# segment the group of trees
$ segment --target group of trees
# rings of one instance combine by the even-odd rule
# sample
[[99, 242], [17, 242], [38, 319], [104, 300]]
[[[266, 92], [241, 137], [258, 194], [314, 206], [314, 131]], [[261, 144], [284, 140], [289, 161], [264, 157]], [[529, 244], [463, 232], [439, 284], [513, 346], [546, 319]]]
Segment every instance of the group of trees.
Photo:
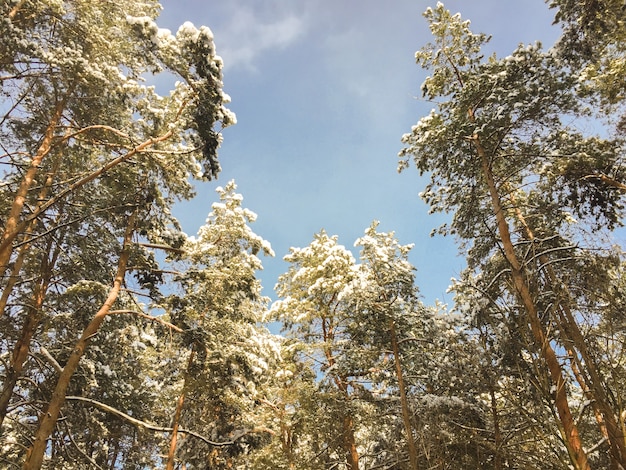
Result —
[[[220, 130], [236, 122], [222, 88], [222, 60], [216, 55], [211, 30], [186, 23], [174, 34], [157, 27], [158, 1], [6, 0], [0, 8], [1, 181], [0, 188], [0, 465], [4, 468], [330, 469], [519, 468], [555, 469], [626, 468], [626, 289], [623, 250], [610, 239], [623, 217], [626, 43], [625, 13], [622, 0], [551, 0], [564, 35], [552, 49], [523, 45], [504, 58], [481, 55], [489, 37], [471, 32], [469, 23], [439, 4], [425, 12], [434, 40], [416, 53], [417, 63], [429, 71], [421, 90], [436, 108], [403, 137], [400, 171], [413, 164], [430, 179], [422, 195], [433, 210], [451, 213], [451, 222], [436, 231], [457, 237], [468, 266], [453, 286], [454, 306], [423, 305], [408, 256], [411, 249], [373, 223], [355, 243], [359, 258], [323, 230], [305, 248], [293, 248], [285, 258], [290, 267], [277, 283], [278, 300], [270, 305], [256, 276], [262, 255], [273, 255], [270, 245], [250, 229], [256, 215], [244, 207], [234, 181], [217, 188], [219, 198], [195, 238], [184, 234], [171, 211], [175, 201], [193, 197], [193, 181], [217, 178]], [[177, 82], [166, 96], [150, 85], [156, 76]], [[271, 335], [264, 323], [281, 322], [283, 335]], [[579, 129], [599, 129], [597, 136]]]

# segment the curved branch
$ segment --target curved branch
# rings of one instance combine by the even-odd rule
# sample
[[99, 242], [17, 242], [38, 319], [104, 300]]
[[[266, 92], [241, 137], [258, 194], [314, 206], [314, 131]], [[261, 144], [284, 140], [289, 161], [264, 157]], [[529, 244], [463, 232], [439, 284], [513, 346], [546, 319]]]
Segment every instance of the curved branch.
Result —
[[[90, 404], [104, 411], [123, 419], [136, 426], [146, 429], [158, 432], [172, 432], [173, 428], [158, 426], [132, 417], [115, 408], [98, 401], [84, 397], [74, 396], [67, 396], [65, 400], [78, 401]], [[212, 446], [221, 447], [235, 444], [235, 440], [220, 442], [213, 441], [196, 432], [187, 429], [179, 428], [179, 432], [195, 437]]]
[[610, 186], [618, 189], [622, 191], [626, 191], [626, 184], [620, 182], [614, 179], [603, 173], [595, 174], [587, 175], [581, 179], [598, 179], [606, 184]]
[[109, 312], [109, 315], [116, 314], [131, 314], [139, 316], [158, 323], [179, 333], [183, 333], [185, 331], [177, 326], [158, 317], [141, 312], [133, 310], [126, 309], [124, 310], [114, 310]]
[[55, 204], [77, 189], [94, 180], [104, 173], [115, 166], [128, 160], [132, 157], [143, 152], [159, 143], [167, 140], [175, 134], [171, 129], [160, 136], [148, 139], [135, 147], [124, 154], [117, 157], [91, 173], [88, 174], [75, 182], [40, 206], [27, 217], [9, 230], [5, 228], [6, 231], [0, 244], [0, 252], [9, 250], [18, 234], [33, 220], [37, 218]]

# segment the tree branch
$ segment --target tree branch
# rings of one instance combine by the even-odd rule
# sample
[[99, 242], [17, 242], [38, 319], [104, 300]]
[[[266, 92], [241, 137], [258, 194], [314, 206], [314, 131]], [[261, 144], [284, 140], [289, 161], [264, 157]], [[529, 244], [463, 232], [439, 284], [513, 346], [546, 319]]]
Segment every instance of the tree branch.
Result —
[[163, 325], [177, 332], [182, 333], [184, 330], [158, 317], [153, 316], [145, 313], [132, 310], [114, 310], [109, 312], [109, 315], [116, 314], [132, 314], [154, 321]]
[[[67, 396], [65, 400], [78, 401], [87, 403], [127, 421], [133, 425], [157, 432], [172, 432], [173, 428], [158, 426], [132, 417], [113, 407], [89, 398], [76, 396]], [[218, 447], [222, 447], [234, 444], [235, 440], [220, 442], [213, 441], [196, 432], [186, 429], [179, 428], [179, 432], [195, 437], [212, 446]]]

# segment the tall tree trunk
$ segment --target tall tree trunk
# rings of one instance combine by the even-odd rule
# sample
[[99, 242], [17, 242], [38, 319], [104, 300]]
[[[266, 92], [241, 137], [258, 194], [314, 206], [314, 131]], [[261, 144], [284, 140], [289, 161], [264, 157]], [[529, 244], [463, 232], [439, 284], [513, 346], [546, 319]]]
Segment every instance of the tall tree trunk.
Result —
[[[40, 273], [41, 279], [34, 289], [32, 305], [28, 308], [21, 335], [14, 347], [10, 363], [0, 396], [0, 430], [6, 416], [11, 397], [17, 381], [22, 374], [23, 368], [28, 356], [33, 335], [41, 320], [41, 311], [56, 262], [60, 253], [61, 243], [57, 241], [54, 252], [50, 257], [53, 243], [51, 238], [48, 244], [48, 248], [42, 258]], [[33, 219], [29, 225], [25, 235], [26, 241], [20, 248], [9, 278], [0, 298], [0, 316], [4, 313], [9, 298], [17, 280], [30, 246], [28, 239], [36, 228], [37, 219]], [[61, 162], [59, 157], [55, 163], [53, 170], [48, 174], [46, 181], [39, 195], [38, 201], [44, 201], [52, 184]], [[57, 221], [62, 218], [60, 212]]]
[[[542, 356], [548, 369], [554, 389], [554, 403], [564, 431], [564, 440], [572, 462], [578, 470], [591, 470], [582, 443], [577, 426], [573, 418], [568, 402], [565, 377], [555, 352], [542, 326], [532, 294], [526, 280], [525, 271], [516, 254], [511, 238], [509, 226], [501, 203], [499, 191], [495, 182], [488, 157], [477, 134], [473, 135], [470, 139], [480, 159], [483, 176], [488, 189], [494, 214], [497, 222], [498, 232], [506, 259], [511, 267], [511, 276], [515, 292], [524, 307], [533, 337], [540, 348]], [[470, 110], [470, 119], [474, 120], [473, 115]]]
[[[6, 284], [1, 296], [0, 297], [0, 317], [4, 314], [9, 298], [14, 287], [19, 278], [22, 267], [30, 246], [29, 240], [37, 225], [39, 219], [35, 218], [29, 223], [24, 236], [24, 243], [20, 247]], [[39, 208], [47, 197], [55, 176], [60, 166], [61, 158], [58, 158], [52, 170], [48, 175], [38, 197], [38, 203], [37, 207]]]
[[494, 426], [494, 470], [502, 470], [502, 436], [500, 428], [499, 417], [495, 388], [491, 383], [489, 390], [491, 402], [491, 409]]
[[[351, 415], [344, 410], [344, 415], [342, 419], [342, 439], [344, 452], [346, 453], [346, 466], [347, 470], [358, 470], [359, 466], [359, 456], [357, 448], [354, 430], [354, 421]], [[346, 377], [334, 375], [333, 380], [337, 388], [344, 396], [346, 403], [350, 400], [350, 395], [348, 389], [348, 381]], [[322, 324], [323, 340], [326, 345], [330, 344], [334, 339], [334, 335], [333, 328], [326, 324], [326, 320], [322, 320]], [[329, 368], [332, 369], [335, 364], [335, 361], [332, 350], [328, 347], [324, 347], [324, 352]]]
[[183, 408], [185, 400], [185, 395], [187, 387], [187, 382], [195, 354], [195, 347], [192, 347], [186, 370], [184, 376], [183, 388], [177, 402], [172, 428], [172, 432], [166, 467], [166, 470], [174, 470], [175, 458], [175, 454], [177, 445], [178, 431]]
[[357, 449], [354, 433], [354, 422], [352, 416], [346, 414], [343, 419], [344, 448], [347, 453], [346, 460], [346, 466], [347, 470], [358, 470], [359, 466], [359, 455]]
[[27, 308], [28, 312], [26, 316], [20, 337], [14, 346], [7, 374], [2, 386], [2, 391], [0, 394], [0, 430], [6, 416], [8, 407], [17, 381], [21, 375], [30, 350], [30, 344], [33, 336], [42, 318], [42, 308], [56, 261], [60, 253], [60, 243], [56, 243], [54, 252], [50, 255], [54, 241], [50, 240], [47, 251], [43, 256], [40, 273], [41, 277], [34, 290], [32, 304]]
[[419, 470], [417, 447], [414, 440], [411, 422], [411, 417], [401, 363], [395, 324], [392, 318], [389, 322], [392, 349], [394, 357], [394, 363], [398, 382], [403, 420], [406, 436], [409, 456], [410, 470]]
[[[125, 162], [134, 156], [161, 142], [166, 141], [175, 134], [171, 129], [160, 136], [154, 138], [150, 138], [133, 148], [126, 153], [115, 158], [96, 170], [79, 179], [39, 206], [30, 215], [19, 222], [17, 217], [11, 231], [7, 230], [5, 225], [5, 231], [0, 241], [0, 275], [1, 277], [6, 269], [6, 265], [2, 265], [2, 253], [6, 253], [7, 264], [12, 252], [12, 242], [18, 236], [21, 231], [25, 230], [29, 223], [38, 217], [55, 204], [62, 200], [68, 195], [74, 191], [99, 177], [111, 169], [120, 164]], [[74, 133], [73, 136], [77, 135], [79, 133]], [[69, 139], [66, 135], [65, 140]], [[84, 131], [91, 128], [85, 128]]]
[[130, 255], [130, 247], [135, 228], [137, 213], [137, 208], [129, 218], [124, 237], [123, 246], [112, 287], [104, 303], [84, 330], [71, 353], [65, 366], [59, 377], [46, 411], [43, 414], [32, 445], [28, 450], [23, 466], [23, 470], [37, 470], [41, 468], [45, 451], [47, 446], [47, 441], [53, 430], [65, 400], [66, 394], [71, 378], [76, 370], [91, 338], [96, 334], [118, 297], [124, 281], [127, 265]]
[[8, 215], [5, 224], [4, 231], [0, 240], [0, 277], [4, 276], [9, 264], [13, 249], [12, 242], [19, 233], [18, 227], [19, 221], [26, 199], [26, 197], [34, 181], [35, 177], [43, 159], [52, 151], [55, 132], [61, 121], [66, 102], [65, 99], [57, 102], [54, 113], [46, 129], [41, 143], [29, 166], [24, 175], [15, 195]]
[[[575, 350], [569, 345], [564, 345], [572, 359], [572, 370], [584, 393], [591, 399], [600, 431], [605, 435], [608, 440], [610, 448], [610, 458], [626, 470], [626, 446], [624, 442], [623, 432], [617, 423], [615, 415], [609, 403], [607, 394], [594, 357], [589, 351], [584, 337], [574, 317], [571, 307], [571, 296], [567, 286], [561, 285], [547, 255], [543, 254], [538, 257], [539, 262], [544, 267], [546, 274], [546, 283], [549, 289], [556, 293], [560, 293], [562, 297], [558, 302], [556, 310], [558, 323], [563, 341], [574, 346]], [[516, 207], [516, 215], [523, 227], [526, 237], [530, 241], [535, 241], [535, 236], [520, 209]], [[587, 373], [585, 378], [577, 367], [578, 364]], [[578, 360], [578, 352], [583, 360]]]

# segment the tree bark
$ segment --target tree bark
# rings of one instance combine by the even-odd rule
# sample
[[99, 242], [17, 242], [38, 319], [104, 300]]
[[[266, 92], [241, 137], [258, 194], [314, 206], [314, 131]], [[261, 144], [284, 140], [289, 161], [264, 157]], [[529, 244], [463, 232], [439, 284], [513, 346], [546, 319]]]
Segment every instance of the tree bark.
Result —
[[32, 305], [28, 307], [28, 312], [22, 328], [21, 336], [14, 346], [9, 366], [0, 396], [0, 430], [6, 416], [8, 407], [17, 381], [23, 372], [24, 365], [28, 357], [31, 341], [42, 317], [42, 308], [56, 261], [60, 252], [60, 244], [56, 244], [55, 250], [49, 259], [49, 254], [52, 249], [52, 240], [48, 247], [47, 253], [44, 254], [40, 272], [41, 278], [35, 287], [33, 294], [33, 301]]
[[[493, 211], [497, 222], [498, 231], [505, 256], [511, 268], [511, 275], [515, 293], [524, 307], [533, 336], [540, 350], [549, 372], [554, 389], [554, 403], [564, 431], [564, 440], [571, 460], [577, 470], [591, 470], [582, 443], [577, 426], [573, 418], [568, 402], [565, 377], [555, 352], [544, 330], [535, 305], [532, 294], [526, 280], [524, 270], [517, 256], [512, 242], [508, 223], [500, 199], [500, 195], [493, 175], [488, 157], [477, 134], [469, 137], [480, 159], [482, 173], [489, 192]], [[470, 120], [474, 118], [470, 110]]]
[[24, 175], [15, 195], [8, 215], [5, 224], [4, 231], [0, 240], [0, 277], [4, 276], [9, 264], [10, 259], [13, 251], [12, 242], [19, 233], [18, 227], [19, 223], [19, 219], [23, 209], [29, 189], [31, 188], [40, 165], [43, 160], [53, 148], [53, 143], [56, 130], [61, 121], [63, 112], [65, 108], [65, 100], [61, 100], [56, 105], [54, 113], [45, 131], [42, 142], [37, 151]]
[[[570, 293], [566, 286], [560, 286], [555, 271], [549, 263], [548, 255], [543, 254], [537, 258], [546, 271], [546, 283], [553, 292], [561, 291], [564, 297], [558, 302], [556, 310], [558, 323], [565, 343], [569, 342], [575, 349], [568, 345], [564, 345], [572, 359], [572, 370], [576, 379], [587, 397], [591, 399], [598, 425], [602, 434], [608, 439], [610, 450], [610, 458], [626, 470], [626, 449], [623, 436], [612, 409], [609, 403], [607, 394], [594, 357], [590, 353], [583, 335], [575, 319], [570, 306]], [[533, 232], [519, 208], [516, 208], [517, 217], [523, 227], [527, 239], [532, 242], [536, 239]], [[578, 365], [587, 372], [587, 379], [582, 375], [577, 366]], [[578, 358], [578, 352], [582, 359], [582, 363]]]
[[[342, 419], [342, 439], [344, 451], [346, 452], [346, 470], [358, 470], [359, 466], [359, 458], [354, 431], [354, 422], [352, 416], [344, 410], [345, 413]], [[339, 391], [344, 395], [346, 402], [351, 398], [348, 391], [348, 382], [346, 377], [334, 375], [333, 380]], [[322, 327], [324, 343], [328, 344], [334, 339], [334, 335], [332, 326], [327, 326], [325, 318], [322, 321]], [[332, 351], [326, 346], [324, 352], [329, 368], [332, 369], [335, 363]]]
[[84, 330], [80, 338], [77, 342], [63, 370], [60, 375], [48, 406], [42, 417], [32, 445], [28, 450], [23, 466], [23, 470], [37, 470], [41, 468], [48, 439], [54, 428], [64, 402], [71, 378], [76, 370], [91, 338], [96, 334], [118, 297], [124, 281], [127, 265], [130, 255], [130, 247], [135, 228], [137, 210], [135, 210], [129, 218], [124, 237], [123, 246], [112, 287], [104, 303]]
[[398, 382], [403, 420], [406, 436], [409, 456], [410, 470], [419, 470], [418, 455], [414, 439], [411, 422], [411, 415], [408, 403], [402, 368], [401, 364], [395, 324], [392, 318], [389, 322], [392, 349], [394, 357], [394, 363]]
[[[155, 144], [165, 141], [174, 135], [174, 131], [170, 130], [160, 136], [148, 139], [126, 153], [112, 160], [98, 169], [78, 180], [40, 206], [21, 222], [18, 223], [19, 213], [9, 230], [9, 225], [5, 225], [5, 231], [0, 241], [0, 276], [2, 276], [6, 270], [12, 251], [12, 244], [15, 238], [27, 227], [30, 222], [38, 217], [42, 214], [49, 208], [77, 189], [94, 180], [110, 169], [126, 161], [132, 157], [144, 151]], [[3, 261], [5, 257], [7, 261]]]
[[175, 459], [175, 455], [177, 444], [178, 431], [183, 408], [185, 400], [185, 394], [187, 387], [187, 382], [191, 367], [195, 354], [195, 348], [192, 347], [184, 377], [183, 388], [178, 400], [173, 421], [171, 438], [166, 467], [166, 470], [174, 470]]
[[[25, 233], [25, 242], [19, 249], [18, 254], [12, 268], [5, 287], [0, 298], [0, 317], [4, 314], [9, 298], [14, 287], [19, 278], [20, 273], [30, 245], [29, 240], [37, 225], [38, 219], [34, 219], [29, 223]], [[60, 165], [60, 157], [55, 164], [53, 169], [48, 175], [45, 183], [38, 197], [38, 201], [44, 201], [48, 194]], [[43, 203], [39, 202], [38, 207]]]
[[346, 414], [343, 419], [344, 443], [344, 447], [347, 452], [346, 465], [347, 470], [358, 470], [359, 466], [359, 458], [354, 433], [354, 425], [353, 418], [348, 414]]

